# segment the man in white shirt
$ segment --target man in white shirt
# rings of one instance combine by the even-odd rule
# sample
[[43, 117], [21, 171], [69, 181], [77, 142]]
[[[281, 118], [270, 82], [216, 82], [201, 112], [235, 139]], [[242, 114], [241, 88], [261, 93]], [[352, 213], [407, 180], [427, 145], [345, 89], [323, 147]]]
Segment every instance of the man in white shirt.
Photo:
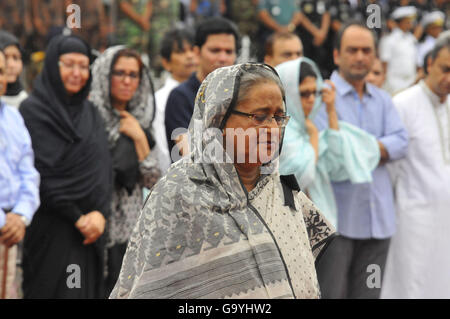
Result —
[[398, 229], [391, 242], [382, 289], [382, 298], [450, 298], [450, 233], [448, 229], [450, 222], [450, 31], [441, 34], [427, 61], [428, 74], [424, 80], [395, 96], [393, 101], [402, 119], [410, 137], [407, 156], [392, 164], [391, 170], [396, 197], [396, 204], [398, 219]]
[[414, 22], [416, 14], [416, 8], [412, 6], [398, 7], [392, 14], [392, 18], [396, 21], [396, 28], [388, 35], [381, 40], [380, 47], [380, 58], [383, 62], [386, 72], [386, 80], [384, 88], [390, 93], [394, 94], [410, 86], [415, 82], [417, 71], [416, 65], [417, 57], [417, 40], [411, 31], [414, 26]]
[[167, 144], [166, 131], [164, 122], [166, 103], [170, 92], [181, 83], [187, 80], [192, 73], [197, 69], [198, 62], [193, 50], [193, 36], [189, 31], [182, 29], [174, 29], [167, 32], [164, 37], [161, 44], [161, 49], [162, 63], [165, 70], [170, 73], [165, 82], [164, 86], [155, 93], [156, 105], [156, 112], [155, 119], [153, 124], [157, 143], [160, 147], [161, 151], [159, 157], [160, 169], [162, 174], [165, 174], [171, 163], [169, 149]]
[[[0, 101], [0, 299], [17, 297], [13, 283], [16, 275], [16, 266], [17, 244], [24, 238], [26, 230], [40, 204], [39, 192], [40, 176], [34, 165], [34, 155], [31, 143], [31, 139], [22, 117], [16, 109]], [[7, 83], [6, 60], [4, 52], [0, 50], [0, 97], [6, 92]]]

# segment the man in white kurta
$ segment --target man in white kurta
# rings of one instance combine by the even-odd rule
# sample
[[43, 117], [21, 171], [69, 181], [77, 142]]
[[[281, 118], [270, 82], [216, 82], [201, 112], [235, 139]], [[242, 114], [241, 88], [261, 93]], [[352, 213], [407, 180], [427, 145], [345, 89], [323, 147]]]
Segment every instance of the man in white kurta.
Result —
[[155, 94], [156, 108], [155, 119], [153, 125], [155, 132], [156, 139], [157, 143], [161, 146], [161, 151], [159, 155], [159, 161], [160, 169], [163, 174], [167, 171], [171, 163], [166, 134], [164, 122], [165, 114], [165, 109], [167, 100], [170, 93], [174, 88], [180, 84], [179, 82], [174, 79], [170, 74], [166, 79], [163, 87], [158, 90]]
[[415, 37], [412, 33], [416, 11], [415, 7], [410, 6], [406, 7], [401, 7], [395, 10], [392, 14], [392, 18], [396, 21], [397, 25], [395, 29], [388, 35], [382, 38], [379, 49], [380, 59], [384, 62], [386, 73], [386, 79], [384, 87], [392, 95], [408, 87], [413, 84], [416, 78], [417, 45], [417, 41]]
[[424, 59], [427, 53], [428, 53], [434, 48], [435, 44], [437, 38], [443, 30], [443, 26], [445, 21], [445, 14], [440, 11], [434, 11], [424, 15], [421, 23], [426, 35], [424, 41], [418, 44], [417, 65], [418, 67], [423, 68]]
[[161, 45], [162, 64], [165, 69], [170, 75], [166, 78], [164, 86], [155, 93], [156, 109], [155, 119], [153, 125], [155, 132], [155, 138], [157, 143], [160, 147], [159, 162], [161, 172], [163, 176], [171, 164], [170, 153], [169, 147], [167, 142], [165, 124], [165, 115], [166, 103], [170, 92], [182, 82], [186, 81], [195, 70], [198, 63], [193, 52], [193, 35], [186, 30], [176, 29], [172, 29], [164, 35]]
[[410, 137], [407, 156], [395, 163], [391, 168], [395, 190], [398, 219], [397, 233], [392, 239], [382, 286], [382, 298], [450, 298], [450, 96], [450, 33], [446, 36], [438, 39], [435, 47], [428, 61], [428, 74], [424, 81], [396, 95], [393, 99]]

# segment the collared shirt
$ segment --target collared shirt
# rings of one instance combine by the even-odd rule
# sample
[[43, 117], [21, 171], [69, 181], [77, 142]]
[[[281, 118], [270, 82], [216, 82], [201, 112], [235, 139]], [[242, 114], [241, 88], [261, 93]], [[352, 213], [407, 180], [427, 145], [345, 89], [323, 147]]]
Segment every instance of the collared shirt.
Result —
[[173, 131], [180, 128], [188, 128], [194, 109], [194, 104], [196, 95], [201, 83], [198, 79], [195, 71], [187, 80], [172, 90], [167, 101], [165, 113], [165, 120], [166, 134], [169, 150], [170, 155], [175, 144], [171, 138]]
[[6, 213], [3, 209], [9, 208], [13, 212], [24, 216], [30, 221], [40, 204], [39, 191], [40, 175], [34, 167], [34, 154], [31, 145], [31, 140], [28, 131], [20, 114], [17, 110], [0, 101], [0, 229], [5, 223]]
[[[338, 209], [338, 230], [341, 234], [350, 238], [361, 239], [375, 238], [380, 239], [391, 237], [395, 232], [395, 214], [392, 187], [386, 165], [380, 165], [372, 172], [373, 183], [353, 184], [347, 181], [332, 183]], [[385, 92], [366, 82], [366, 89], [361, 100], [354, 88], [335, 71], [332, 75], [331, 80], [335, 84], [337, 92], [335, 104], [339, 120], [345, 121], [358, 127], [375, 136], [385, 147], [389, 155], [389, 160], [395, 160], [401, 158], [406, 154], [408, 142], [408, 135], [389, 95]], [[328, 126], [328, 120], [326, 112], [323, 107], [317, 116], [315, 121], [320, 131]]]
[[156, 109], [155, 120], [154, 118], [153, 126], [155, 131], [155, 135], [156, 143], [160, 146], [159, 159], [160, 170], [162, 175], [164, 175], [171, 163], [170, 155], [168, 145], [166, 134], [165, 123], [165, 113], [166, 105], [169, 95], [173, 89], [179, 85], [180, 83], [170, 76], [166, 80], [164, 86], [155, 93]]
[[440, 97], [435, 94], [427, 85], [424, 80], [420, 80], [419, 84], [423, 90], [433, 106], [436, 118], [438, 125], [437, 125], [439, 133], [439, 139], [442, 149], [442, 153], [445, 164], [450, 164], [450, 107], [449, 109], [450, 103], [448, 96], [443, 103], [440, 101]]

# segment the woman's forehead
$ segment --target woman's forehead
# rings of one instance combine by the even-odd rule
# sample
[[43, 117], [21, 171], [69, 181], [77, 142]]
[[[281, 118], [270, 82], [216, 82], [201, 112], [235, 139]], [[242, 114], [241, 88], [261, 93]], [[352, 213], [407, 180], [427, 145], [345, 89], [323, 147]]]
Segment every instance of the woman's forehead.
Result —
[[298, 85], [301, 86], [315, 86], [317, 83], [317, 79], [311, 76], [307, 76], [307, 77], [303, 79], [303, 81]]
[[89, 58], [85, 55], [81, 53], [73, 52], [69, 53], [65, 53], [61, 55], [60, 56], [61, 59], [65, 59], [74, 61], [87, 62], [85, 61], [89, 62]]
[[249, 111], [256, 112], [271, 112], [284, 111], [284, 105], [283, 100], [282, 93], [280, 89], [276, 83], [272, 82], [266, 82], [257, 84], [250, 88], [245, 99], [243, 101], [240, 106], [245, 108]]

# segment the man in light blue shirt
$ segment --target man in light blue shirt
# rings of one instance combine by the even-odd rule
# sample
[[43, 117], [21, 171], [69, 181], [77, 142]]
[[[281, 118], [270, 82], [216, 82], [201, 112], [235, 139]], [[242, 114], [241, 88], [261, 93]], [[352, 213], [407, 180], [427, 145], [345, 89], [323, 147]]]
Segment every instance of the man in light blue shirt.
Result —
[[[407, 133], [393, 104], [389, 95], [384, 91], [366, 82], [365, 78], [375, 59], [375, 38], [371, 30], [358, 23], [349, 23], [340, 30], [334, 51], [334, 60], [339, 69], [330, 76], [336, 87], [336, 108], [339, 119], [354, 125], [374, 135], [379, 142], [381, 157], [380, 165], [372, 172], [373, 183], [355, 184], [348, 182], [332, 183], [338, 207], [338, 231], [340, 235], [327, 252], [327, 256], [322, 264], [318, 266], [318, 274], [323, 298], [379, 298], [381, 282], [389, 245], [389, 240], [395, 232], [395, 213], [392, 186], [385, 163], [402, 157], [406, 154], [408, 142]], [[325, 128], [328, 122], [326, 112], [322, 109], [316, 119], [317, 127], [321, 130]]]
[[[20, 114], [16, 109], [0, 101], [0, 254], [0, 266], [3, 270], [6, 263], [8, 269], [7, 274], [6, 291], [0, 291], [5, 298], [11, 295], [10, 285], [14, 278], [15, 268], [16, 244], [22, 240], [25, 234], [25, 229], [31, 220], [40, 203], [39, 194], [40, 175], [34, 167], [34, 156], [31, 145], [31, 139]], [[5, 93], [7, 84], [5, 66], [5, 56], [0, 50], [0, 96]]]

